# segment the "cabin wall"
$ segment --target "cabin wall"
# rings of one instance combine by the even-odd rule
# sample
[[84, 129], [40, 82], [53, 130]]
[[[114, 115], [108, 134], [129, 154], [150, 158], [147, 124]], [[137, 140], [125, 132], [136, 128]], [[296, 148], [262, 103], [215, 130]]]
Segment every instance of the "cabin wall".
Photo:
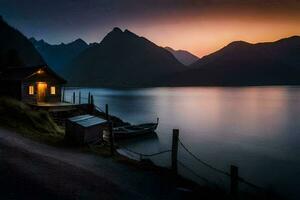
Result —
[[[51, 80], [47, 82], [48, 86], [47, 90], [46, 99], [47, 102], [61, 102], [61, 90], [62, 86], [57, 83], [56, 81]], [[55, 95], [51, 95], [50, 90], [51, 86], [55, 86], [56, 90], [56, 94]]]
[[[34, 82], [25, 82], [24, 84], [24, 81], [21, 85], [21, 91], [22, 101], [28, 103], [36, 103], [37, 98], [37, 94], [36, 85]], [[36, 88], [34, 88], [34, 93], [33, 95], [29, 95], [29, 86], [32, 85]]]
[[[25, 81], [27, 82], [15, 81], [7, 80], [4, 80], [0, 81], [0, 96], [8, 96], [27, 103], [37, 103], [37, 83], [35, 82]], [[45, 101], [48, 102], [60, 102], [61, 100], [61, 88], [62, 86], [57, 84], [55, 81], [46, 81], [47, 85], [48, 85], [46, 93]], [[51, 95], [50, 90], [51, 85], [56, 87], [56, 93], [55, 95]], [[34, 94], [32, 95], [29, 94], [29, 88], [30, 84], [34, 86]]]
[[[22, 101], [30, 103], [37, 103], [37, 92], [38, 94], [37, 87], [37, 82], [46, 82], [47, 84], [47, 88], [46, 93], [45, 102], [52, 102], [52, 103], [61, 101], [61, 85], [59, 85], [55, 80], [47, 79], [49, 80], [36, 81], [38, 80], [27, 81], [23, 81], [22, 84]], [[29, 86], [32, 85], [34, 86], [34, 94], [32, 95], [29, 94]], [[52, 85], [56, 87], [56, 94], [54, 95], [52, 95], [50, 91]]]

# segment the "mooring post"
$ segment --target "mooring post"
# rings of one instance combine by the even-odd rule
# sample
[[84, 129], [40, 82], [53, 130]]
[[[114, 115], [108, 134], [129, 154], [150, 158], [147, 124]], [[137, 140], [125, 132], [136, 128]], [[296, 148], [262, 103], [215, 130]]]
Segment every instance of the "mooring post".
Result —
[[231, 165], [230, 168], [230, 177], [231, 179], [230, 192], [233, 198], [236, 199], [238, 198], [238, 178], [239, 180], [238, 172], [238, 168], [237, 166]]
[[92, 103], [91, 102], [91, 93], [89, 91], [88, 96], [88, 104]]
[[75, 97], [75, 92], [73, 92], [73, 103], [74, 105], [76, 100]]
[[66, 88], [62, 87], [62, 102], [65, 102], [65, 89]]
[[91, 96], [91, 100], [90, 104], [94, 106], [94, 98], [92, 94]]
[[93, 114], [95, 109], [94, 100], [93, 95], [90, 95], [90, 101], [88, 105], [89, 114]]
[[172, 169], [175, 174], [177, 174], [177, 162], [178, 146], [179, 130], [180, 129], [173, 129], [172, 144]]
[[107, 121], [109, 117], [109, 112], [108, 105], [107, 103], [105, 106], [105, 117]]
[[81, 91], [79, 91], [79, 104], [81, 104]]
[[110, 137], [109, 135], [110, 145], [110, 150], [111, 156], [114, 156], [114, 140], [113, 127], [113, 123], [109, 118], [109, 129]]

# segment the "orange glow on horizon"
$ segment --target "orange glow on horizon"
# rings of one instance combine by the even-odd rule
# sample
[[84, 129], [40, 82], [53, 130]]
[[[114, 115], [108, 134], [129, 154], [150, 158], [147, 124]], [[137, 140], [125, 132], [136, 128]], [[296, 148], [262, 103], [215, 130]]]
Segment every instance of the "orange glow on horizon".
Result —
[[130, 30], [149, 39], [158, 45], [164, 47], [168, 46], [177, 49], [187, 50], [199, 57], [201, 57], [214, 52], [234, 41], [242, 40], [250, 43], [271, 42], [284, 38], [296, 35], [300, 35], [300, 20], [296, 20], [295, 17], [284, 18], [267, 16], [263, 17], [259, 16], [233, 17], [216, 17], [212, 18], [206, 17], [196, 17], [191, 16], [173, 20], [162, 20], [161, 23], [154, 23], [142, 24], [138, 26], [135, 24]]

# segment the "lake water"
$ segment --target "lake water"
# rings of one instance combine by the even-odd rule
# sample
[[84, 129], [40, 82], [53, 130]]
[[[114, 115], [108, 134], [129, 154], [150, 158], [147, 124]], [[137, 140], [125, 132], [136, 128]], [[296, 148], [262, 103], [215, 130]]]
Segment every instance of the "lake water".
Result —
[[[71, 101], [73, 90], [78, 96], [78, 91], [81, 91], [82, 97], [87, 97], [89, 91], [94, 95], [95, 104], [103, 108], [105, 104], [109, 104], [110, 113], [120, 117], [124, 120], [133, 123], [155, 122], [157, 117], [161, 120], [157, 132], [158, 137], [151, 137], [140, 140], [128, 141], [125, 145], [130, 149], [147, 154], [171, 148], [172, 130], [177, 127], [180, 131], [180, 139], [193, 153], [203, 160], [224, 171], [228, 171], [231, 164], [238, 166], [240, 176], [258, 185], [278, 192], [288, 199], [300, 199], [298, 192], [298, 187], [300, 183], [300, 87], [238, 87], [234, 88], [202, 87], [183, 87], [181, 88], [157, 88], [126, 90], [100, 89], [66, 89], [66, 99]], [[226, 188], [228, 187], [228, 178], [202, 165], [186, 153], [180, 145], [178, 159], [210, 182]], [[150, 158], [158, 165], [169, 167], [171, 162], [169, 153]], [[202, 184], [203, 180], [179, 165], [179, 172], [183, 175]], [[246, 186], [242, 189], [248, 190]]]

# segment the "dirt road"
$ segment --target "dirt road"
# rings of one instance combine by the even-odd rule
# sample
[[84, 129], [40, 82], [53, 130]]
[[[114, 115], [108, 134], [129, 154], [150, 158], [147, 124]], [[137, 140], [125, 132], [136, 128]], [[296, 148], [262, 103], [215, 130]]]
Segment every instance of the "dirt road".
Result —
[[155, 172], [142, 170], [135, 167], [117, 162], [110, 158], [106, 158], [90, 154], [52, 147], [25, 138], [16, 133], [0, 128], [0, 169], [1, 181], [0, 198], [3, 199], [167, 199], [183, 199], [192, 198], [190, 192], [179, 190], [176, 181], [167, 176], [163, 176]]

